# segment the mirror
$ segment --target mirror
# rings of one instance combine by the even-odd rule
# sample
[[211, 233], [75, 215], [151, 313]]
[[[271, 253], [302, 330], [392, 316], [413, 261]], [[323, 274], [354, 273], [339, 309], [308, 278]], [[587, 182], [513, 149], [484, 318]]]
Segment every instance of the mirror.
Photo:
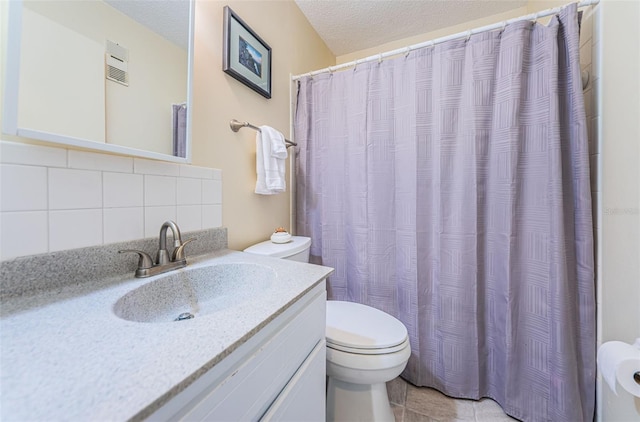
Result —
[[58, 0], [16, 0], [9, 3], [3, 118], [3, 132], [28, 138], [110, 152], [183, 163], [190, 163], [190, 112], [193, 36], [194, 0], [158, 0], [148, 1], [128, 0], [80, 1]]

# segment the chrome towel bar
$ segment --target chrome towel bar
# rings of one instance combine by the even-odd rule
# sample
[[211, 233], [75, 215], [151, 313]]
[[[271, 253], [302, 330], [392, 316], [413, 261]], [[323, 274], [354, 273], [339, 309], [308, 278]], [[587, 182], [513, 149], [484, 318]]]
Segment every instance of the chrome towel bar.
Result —
[[[241, 122], [233, 118], [230, 122], [230, 127], [233, 132], [238, 132], [239, 130], [240, 129], [244, 127], [248, 127], [260, 132], [261, 131], [259, 127], [252, 124], [248, 122]], [[285, 139], [285, 143], [287, 144], [287, 148], [291, 146], [297, 146], [297, 143]]]

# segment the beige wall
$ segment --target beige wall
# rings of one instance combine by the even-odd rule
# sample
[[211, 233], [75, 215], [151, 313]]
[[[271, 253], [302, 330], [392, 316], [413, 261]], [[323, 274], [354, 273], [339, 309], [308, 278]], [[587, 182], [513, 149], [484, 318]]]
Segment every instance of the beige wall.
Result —
[[[241, 249], [268, 238], [275, 228], [289, 225], [290, 202], [289, 193], [270, 196], [257, 195], [253, 193], [255, 186], [255, 131], [245, 128], [234, 134], [229, 127], [229, 120], [234, 119], [274, 127], [290, 138], [290, 74], [302, 73], [335, 64], [334, 57], [317, 35], [293, 1], [198, 1], [196, 7], [196, 20], [193, 113], [193, 164], [223, 169], [223, 225], [228, 228], [230, 249]], [[223, 8], [227, 4], [272, 48], [272, 99], [266, 99], [226, 74], [222, 72], [222, 34]]]
[[[247, 128], [235, 134], [229, 128], [229, 120], [236, 119], [275, 127], [290, 138], [290, 74], [298, 74], [335, 64], [335, 58], [312, 28], [293, 1], [206, 1], [196, 2], [196, 22], [193, 94], [193, 165], [211, 167], [223, 170], [223, 226], [228, 228], [230, 248], [240, 249], [267, 238], [277, 226], [289, 226], [290, 210], [290, 192], [272, 196], [254, 195], [255, 179], [255, 132]], [[272, 99], [265, 99], [222, 71], [222, 35], [223, 7], [228, 4], [248, 25], [270, 45], [273, 54], [272, 75]], [[32, 142], [27, 139], [3, 135], [2, 140]], [[6, 22], [6, 3], [0, 1], [3, 12], [1, 18]], [[6, 50], [2, 36], [3, 47], [2, 52]]]
[[47, 13], [46, 7], [42, 11], [38, 6], [50, 4], [38, 2], [28, 2], [23, 9], [20, 63], [18, 126], [53, 133], [65, 134], [71, 137], [93, 140], [97, 142], [105, 142], [105, 97], [104, 46], [96, 40], [82, 34]]
[[[171, 104], [185, 102], [187, 91], [187, 51], [167, 40], [105, 3], [96, 1], [77, 2], [26, 1], [23, 13], [23, 46], [31, 40], [21, 57], [19, 126], [38, 130], [172, 155], [172, 121]], [[105, 79], [105, 40], [116, 42], [129, 50], [129, 87]]]

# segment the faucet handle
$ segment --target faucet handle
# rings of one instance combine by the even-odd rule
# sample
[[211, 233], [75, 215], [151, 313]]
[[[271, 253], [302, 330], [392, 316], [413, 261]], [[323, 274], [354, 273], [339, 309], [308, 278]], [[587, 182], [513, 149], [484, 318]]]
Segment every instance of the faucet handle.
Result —
[[185, 256], [184, 249], [185, 245], [193, 241], [198, 239], [196, 238], [192, 238], [187, 240], [186, 240], [173, 250], [172, 257], [172, 261], [178, 261], [186, 259]]
[[151, 256], [145, 252], [138, 250], [132, 250], [126, 249], [128, 250], [120, 250], [117, 252], [122, 253], [135, 253], [139, 255], [138, 268], [139, 269], [147, 269], [153, 267], [153, 260]]

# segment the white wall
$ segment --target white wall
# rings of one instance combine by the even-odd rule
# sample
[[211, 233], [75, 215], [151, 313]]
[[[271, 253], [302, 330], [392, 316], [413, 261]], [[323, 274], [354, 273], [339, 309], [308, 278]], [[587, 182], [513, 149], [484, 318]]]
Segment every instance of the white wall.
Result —
[[[599, 6], [600, 18], [594, 30], [594, 53], [600, 63], [595, 76], [600, 86], [600, 96], [596, 101], [600, 125], [599, 131], [601, 154], [599, 162], [601, 171], [601, 226], [600, 283], [599, 324], [601, 328], [600, 341], [620, 340], [631, 343], [640, 335], [640, 24], [640, 2], [628, 0], [601, 0]], [[640, 421], [640, 398], [635, 398], [619, 388], [617, 397], [605, 383], [599, 392], [600, 396], [599, 421]]]
[[445, 36], [450, 35], [491, 24], [505, 20], [522, 16], [527, 14], [527, 7], [521, 7], [509, 11], [470, 21], [460, 24], [432, 31], [383, 44], [378, 46], [342, 55], [336, 57], [336, 64], [345, 63], [377, 54], [386, 52]]

